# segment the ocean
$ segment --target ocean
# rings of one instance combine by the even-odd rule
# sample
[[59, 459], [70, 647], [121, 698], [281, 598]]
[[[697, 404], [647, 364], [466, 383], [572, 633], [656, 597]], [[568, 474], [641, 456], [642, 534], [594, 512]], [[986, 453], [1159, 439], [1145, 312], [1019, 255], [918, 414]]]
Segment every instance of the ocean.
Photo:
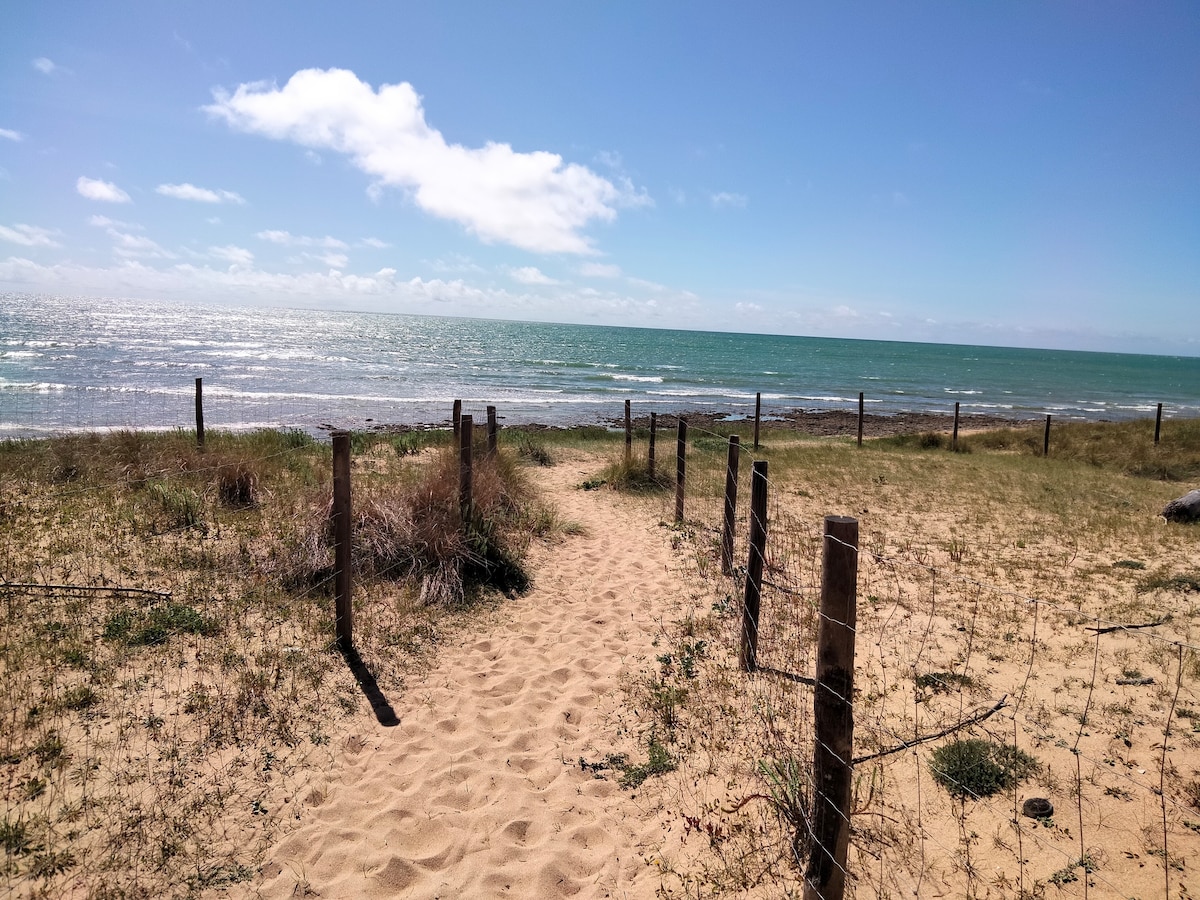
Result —
[[756, 393], [761, 392], [765, 418], [793, 410], [856, 409], [860, 390], [869, 413], [951, 413], [957, 400], [963, 412], [1033, 419], [1049, 414], [1069, 419], [1112, 420], [1151, 417], [1161, 401], [1166, 418], [1200, 416], [1200, 358], [553, 324], [402, 315], [0, 294], [0, 437], [33, 436], [84, 429], [193, 427], [195, 378], [202, 378], [207, 428], [299, 427], [307, 430], [446, 423], [455, 398], [478, 420], [493, 403], [503, 424], [601, 424], [620, 418], [627, 398], [636, 414], [702, 411], [738, 418], [753, 414]]

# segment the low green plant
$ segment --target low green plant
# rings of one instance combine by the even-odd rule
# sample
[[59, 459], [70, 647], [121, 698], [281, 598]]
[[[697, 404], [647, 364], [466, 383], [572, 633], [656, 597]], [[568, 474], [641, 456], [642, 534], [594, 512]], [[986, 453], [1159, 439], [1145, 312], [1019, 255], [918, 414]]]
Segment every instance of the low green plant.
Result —
[[206, 618], [191, 606], [173, 601], [140, 609], [124, 608], [110, 615], [105, 625], [103, 633], [104, 638], [111, 641], [119, 641], [131, 646], [144, 646], [164, 643], [172, 635], [181, 634], [212, 635], [218, 631], [218, 624]]
[[965, 799], [976, 799], [986, 797], [1015, 786], [1036, 772], [1040, 766], [1037, 759], [1013, 745], [995, 743], [979, 737], [952, 741], [933, 750], [930, 767], [934, 779], [952, 795]]
[[619, 780], [620, 786], [627, 789], [634, 789], [642, 785], [649, 777], [664, 774], [676, 769], [677, 764], [667, 748], [658, 740], [656, 733], [651, 732], [648, 742], [648, 758], [646, 763], [640, 764], [625, 764]]

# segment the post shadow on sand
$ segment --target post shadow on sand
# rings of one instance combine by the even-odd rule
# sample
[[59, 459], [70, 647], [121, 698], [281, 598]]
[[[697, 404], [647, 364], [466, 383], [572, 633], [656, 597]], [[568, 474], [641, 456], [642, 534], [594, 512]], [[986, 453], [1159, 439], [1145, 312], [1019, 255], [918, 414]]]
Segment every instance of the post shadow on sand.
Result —
[[338, 648], [360, 688], [369, 702], [379, 724], [386, 727], [393, 727], [399, 725], [400, 721], [355, 647], [350, 644], [339, 642]]
[[756, 673], [771, 675], [795, 682], [812, 686], [816, 686], [816, 680], [813, 678], [796, 674], [766, 666], [759, 666], [755, 668]]

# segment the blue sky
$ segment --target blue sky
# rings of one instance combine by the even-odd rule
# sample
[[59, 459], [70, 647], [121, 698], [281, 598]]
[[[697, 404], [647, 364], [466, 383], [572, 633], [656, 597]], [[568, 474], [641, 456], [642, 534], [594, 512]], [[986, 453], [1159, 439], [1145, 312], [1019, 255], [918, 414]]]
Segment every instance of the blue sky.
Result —
[[1200, 8], [1194, 3], [431, 3], [19, 2], [6, 6], [0, 31], [0, 289], [35, 292], [908, 340], [1200, 354]]

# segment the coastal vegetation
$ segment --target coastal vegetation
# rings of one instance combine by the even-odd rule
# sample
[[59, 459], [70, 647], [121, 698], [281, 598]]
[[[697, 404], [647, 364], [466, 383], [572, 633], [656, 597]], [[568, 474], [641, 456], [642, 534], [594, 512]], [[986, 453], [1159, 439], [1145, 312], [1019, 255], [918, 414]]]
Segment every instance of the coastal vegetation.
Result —
[[[1079, 803], [1088, 809], [1085, 828], [1058, 818], [1024, 840], [1028, 865], [991, 848], [1030, 897], [1064, 866], [1047, 862], [1059, 848], [1093, 861], [1082, 877], [1120, 882], [1118, 852], [1200, 865], [1194, 771], [1200, 770], [1196, 652], [1195, 529], [1155, 519], [1162, 506], [1200, 473], [1200, 422], [1172, 421], [1156, 446], [1145, 422], [1056, 426], [1049, 458], [1041, 457], [1041, 424], [962, 435], [955, 454], [944, 430], [856, 441], [769, 427], [756, 450], [749, 423], [698, 423], [688, 446], [687, 515], [673, 517], [674, 430], [660, 431], [655, 478], [648, 478], [644, 428], [626, 462], [623, 434], [600, 428], [503, 431], [499, 456], [479, 455], [472, 519], [464, 530], [457, 502], [458, 466], [445, 432], [355, 433], [353, 444], [357, 655], [379, 691], [395, 701], [430, 667], [452, 633], [484, 629], [501, 602], [537, 579], [527, 555], [532, 543], [569, 540], [573, 528], [536, 489], [538, 471], [569, 457], [582, 486], [614, 491], [668, 531], [679, 561], [679, 604], [656, 658], [628, 691], [642, 721], [644, 765], [604, 755], [624, 786], [674, 812], [705, 844], [662, 862], [666, 896], [792, 890], [798, 884], [797, 831], [811, 787], [802, 781], [811, 739], [807, 693], [785, 677], [745, 679], [734, 663], [741, 572], [719, 574], [719, 530], [729, 434], [741, 435], [744, 486], [753, 460], [769, 463], [771, 591], [764, 597], [763, 653], [777, 673], [810, 674], [821, 516], [845, 513], [861, 520], [856, 753], [884, 753], [903, 740], [951, 727], [1005, 697], [992, 734], [977, 726], [859, 766], [853, 841], [863, 896], [887, 896], [921, 865], [974, 890], [995, 882], [974, 863], [988, 840], [1013, 842], [1005, 823], [1025, 779], [1073, 816]], [[0, 772], [4, 778], [2, 883], [20, 896], [190, 896], [254, 881], [266, 847], [298, 814], [307, 774], [332, 767], [348, 718], [365, 708], [363, 683], [333, 645], [330, 448], [301, 431], [211, 432], [202, 451], [191, 432], [83, 434], [0, 443], [0, 629]], [[1131, 802], [1157, 804], [1159, 773], [1170, 805], [1170, 832], [1146, 830], [1100, 859], [1089, 851], [1104, 830]], [[971, 754], [1000, 763], [994, 806], [946, 770]], [[919, 858], [899, 822], [925, 835]], [[932, 862], [936, 843], [960, 862]], [[1147, 629], [1102, 633], [1111, 623]]]

